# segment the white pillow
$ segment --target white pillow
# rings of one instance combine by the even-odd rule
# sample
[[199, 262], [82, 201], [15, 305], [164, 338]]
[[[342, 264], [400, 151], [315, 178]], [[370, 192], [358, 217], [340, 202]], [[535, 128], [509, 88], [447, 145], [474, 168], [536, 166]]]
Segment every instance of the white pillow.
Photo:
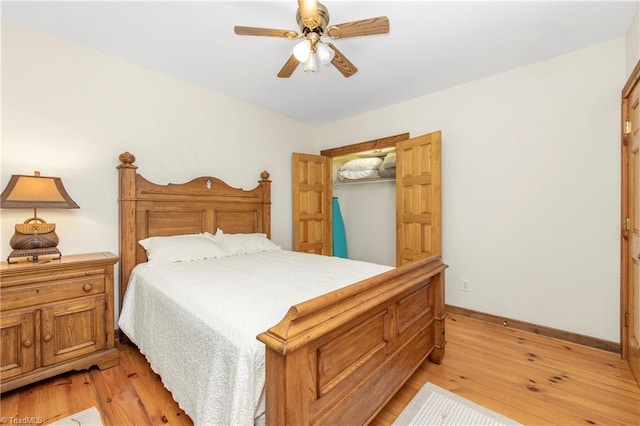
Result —
[[357, 171], [345, 170], [341, 170], [338, 175], [339, 179], [345, 180], [354, 179], [371, 178], [380, 176], [379, 170], [363, 170]]
[[372, 170], [376, 169], [380, 166], [383, 161], [383, 159], [379, 157], [372, 157], [368, 158], [359, 158], [351, 160], [345, 163], [339, 170], [353, 171]]
[[226, 253], [212, 238], [208, 237], [204, 234], [187, 234], [183, 235], [158, 237], [150, 237], [138, 242], [146, 251], [149, 264], [154, 264], [167, 263], [198, 260], [203, 259], [224, 257]]
[[277, 245], [267, 238], [265, 234], [261, 233], [241, 234], [225, 234], [222, 230], [218, 229], [213, 239], [225, 251], [227, 255], [233, 255], [253, 253], [272, 250], [281, 250], [281, 247]]

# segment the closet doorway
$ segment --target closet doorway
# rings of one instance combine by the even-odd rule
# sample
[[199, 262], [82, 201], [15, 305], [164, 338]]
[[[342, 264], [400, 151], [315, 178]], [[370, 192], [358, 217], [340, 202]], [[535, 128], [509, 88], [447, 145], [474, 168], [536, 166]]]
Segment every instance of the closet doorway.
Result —
[[[293, 249], [297, 251], [328, 255], [332, 254], [332, 203], [334, 176], [332, 160], [336, 157], [377, 149], [395, 148], [396, 157], [395, 204], [395, 215], [396, 251], [395, 262], [397, 266], [435, 254], [440, 254], [442, 250], [441, 201], [441, 132], [439, 131], [412, 138], [407, 133], [322, 151], [320, 155], [294, 153], [292, 166], [293, 198]], [[362, 235], [357, 238], [371, 239], [371, 235]], [[393, 227], [393, 222], [387, 225]]]

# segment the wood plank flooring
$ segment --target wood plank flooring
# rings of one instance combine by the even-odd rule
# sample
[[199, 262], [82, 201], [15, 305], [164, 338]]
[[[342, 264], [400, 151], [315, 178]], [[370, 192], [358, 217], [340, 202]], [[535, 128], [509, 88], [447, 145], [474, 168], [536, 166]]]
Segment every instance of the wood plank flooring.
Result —
[[[577, 424], [616, 425], [640, 425], [640, 391], [627, 364], [616, 354], [502, 327], [451, 314], [447, 320], [447, 347], [443, 362], [439, 367], [426, 361], [372, 422], [376, 426], [390, 425], [423, 384], [428, 381], [527, 425], [564, 425]], [[121, 362], [119, 366], [103, 371], [96, 369], [69, 373], [3, 394], [0, 400], [0, 414], [8, 424], [15, 424], [28, 417], [40, 419], [46, 424], [93, 406], [99, 409], [104, 425], [193, 425], [192, 421], [177, 405], [156, 374], [152, 372], [143, 356], [132, 346], [120, 344]]]

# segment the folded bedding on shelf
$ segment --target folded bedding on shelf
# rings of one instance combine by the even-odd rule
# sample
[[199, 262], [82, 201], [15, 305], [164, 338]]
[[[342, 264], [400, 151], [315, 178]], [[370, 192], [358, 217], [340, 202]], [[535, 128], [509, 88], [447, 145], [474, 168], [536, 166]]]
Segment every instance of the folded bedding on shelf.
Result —
[[396, 156], [395, 151], [391, 153], [387, 154], [378, 169], [380, 177], [387, 178], [391, 178], [396, 176]]
[[381, 164], [383, 163], [383, 159], [379, 157], [368, 157], [364, 158], [358, 158], [348, 161], [340, 167], [340, 171], [353, 171], [374, 170], [378, 169]]
[[361, 157], [348, 161], [339, 168], [338, 175], [338, 179], [343, 181], [350, 180], [377, 178], [395, 178], [396, 174], [396, 156], [395, 152], [390, 152], [385, 155], [379, 156]]
[[396, 154], [397, 153], [393, 152], [386, 155], [380, 166], [381, 169], [387, 169], [396, 168]]
[[357, 170], [359, 171], [351, 170], [340, 170], [337, 177], [341, 180], [349, 180], [358, 179], [379, 177], [380, 175], [378, 169], [374, 170]]

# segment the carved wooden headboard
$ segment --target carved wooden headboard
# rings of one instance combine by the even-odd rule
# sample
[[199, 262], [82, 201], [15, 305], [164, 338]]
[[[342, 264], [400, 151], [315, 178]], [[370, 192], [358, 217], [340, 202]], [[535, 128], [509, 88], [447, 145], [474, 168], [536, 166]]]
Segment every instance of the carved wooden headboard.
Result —
[[146, 261], [146, 252], [137, 242], [151, 236], [165, 236], [206, 232], [215, 233], [218, 228], [227, 233], [263, 233], [270, 237], [271, 202], [269, 172], [263, 171], [260, 175], [258, 186], [251, 190], [235, 188], [214, 177], [199, 177], [183, 184], [173, 184], [161, 185], [150, 182], [138, 173], [133, 154], [126, 152], [119, 156], [119, 218], [120, 234], [120, 307], [125, 293], [131, 272], [137, 264]]

